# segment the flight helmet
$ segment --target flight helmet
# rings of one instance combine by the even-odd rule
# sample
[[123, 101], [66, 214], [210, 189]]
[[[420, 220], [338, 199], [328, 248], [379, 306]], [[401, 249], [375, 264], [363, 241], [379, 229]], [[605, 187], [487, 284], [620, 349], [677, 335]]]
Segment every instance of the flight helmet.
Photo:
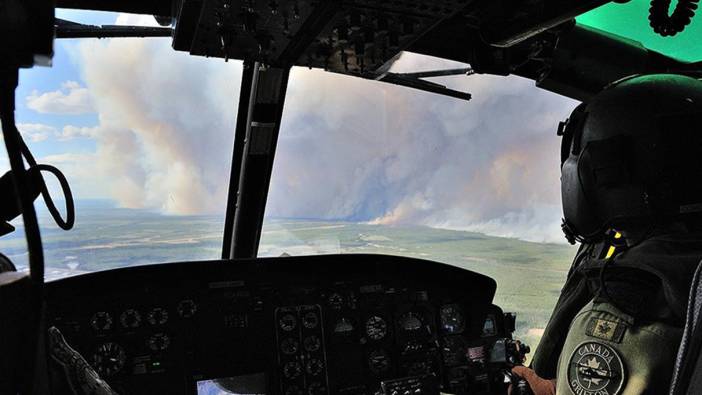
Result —
[[561, 148], [561, 182], [564, 219], [563, 230], [569, 242], [593, 242], [601, 239], [610, 230], [637, 227], [650, 227], [679, 220], [698, 220], [702, 214], [702, 81], [687, 76], [667, 74], [633, 76], [613, 83], [587, 102], [578, 106], [567, 120], [559, 125], [558, 135], [563, 136]]

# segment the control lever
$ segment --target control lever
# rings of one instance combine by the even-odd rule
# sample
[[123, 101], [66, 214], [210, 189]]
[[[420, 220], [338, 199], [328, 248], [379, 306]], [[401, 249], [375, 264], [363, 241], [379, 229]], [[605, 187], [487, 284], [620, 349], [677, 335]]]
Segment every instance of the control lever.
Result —
[[526, 355], [530, 352], [530, 347], [518, 340], [514, 340], [509, 338], [502, 338], [495, 341], [490, 351], [489, 359], [489, 363], [494, 366], [498, 366], [504, 378], [504, 384], [508, 385], [512, 384], [512, 390], [511, 395], [534, 395], [526, 380], [512, 373], [513, 366], [523, 365], [526, 359]]

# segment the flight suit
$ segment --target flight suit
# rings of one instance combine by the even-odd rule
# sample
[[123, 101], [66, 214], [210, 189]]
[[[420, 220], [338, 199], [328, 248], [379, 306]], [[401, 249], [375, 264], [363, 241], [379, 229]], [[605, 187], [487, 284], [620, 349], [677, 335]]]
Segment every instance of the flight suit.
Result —
[[556, 379], [556, 395], [612, 395], [667, 394], [684, 325], [689, 289], [695, 270], [702, 259], [702, 233], [679, 232], [672, 234], [657, 234], [609, 259], [602, 258], [602, 246], [583, 245], [577, 255], [550, 320], [533, 358], [531, 366], [538, 377], [548, 380]]
[[682, 332], [681, 328], [661, 323], [637, 323], [633, 317], [623, 312], [610, 303], [598, 303], [590, 302], [576, 316], [571, 324], [558, 362], [557, 373], [557, 395], [611, 395], [666, 394], [672, 373], [671, 364], [675, 359]]

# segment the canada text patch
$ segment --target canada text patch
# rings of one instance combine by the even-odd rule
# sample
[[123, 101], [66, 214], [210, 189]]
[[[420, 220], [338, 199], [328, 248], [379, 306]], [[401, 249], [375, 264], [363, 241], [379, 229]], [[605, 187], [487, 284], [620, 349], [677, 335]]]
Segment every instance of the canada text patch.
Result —
[[619, 355], [613, 348], [602, 343], [593, 341], [580, 344], [574, 351], [570, 358], [568, 369], [568, 384], [573, 393], [577, 395], [618, 395], [622, 389], [625, 379], [625, 368]]

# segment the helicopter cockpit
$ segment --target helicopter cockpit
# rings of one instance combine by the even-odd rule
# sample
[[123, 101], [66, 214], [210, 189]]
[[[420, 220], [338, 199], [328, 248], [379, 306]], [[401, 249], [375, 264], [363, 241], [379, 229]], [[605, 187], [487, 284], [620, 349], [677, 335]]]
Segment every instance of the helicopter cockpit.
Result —
[[[339, 81], [345, 79], [394, 88], [383, 92], [385, 102], [408, 91], [424, 95], [421, 104], [406, 107], [413, 112], [438, 99], [471, 106], [471, 84], [451, 85], [455, 78], [488, 75], [532, 81], [566, 108], [587, 100], [610, 83], [631, 75], [667, 72], [700, 78], [702, 55], [699, 21], [694, 20], [696, 0], [679, 1], [672, 18], [659, 6], [640, 1], [574, 0], [510, 2], [471, 0], [414, 1], [208, 0], [56, 0], [12, 0], [0, 16], [0, 79], [4, 137], [12, 175], [0, 179], [0, 189], [9, 191], [2, 205], [3, 235], [15, 230], [8, 222], [21, 214], [26, 247], [0, 242], [0, 249], [23, 270], [0, 270], [0, 393], [58, 393], [48, 372], [56, 350], [45, 334], [51, 326], [118, 394], [264, 394], [299, 395], [344, 394], [484, 394], [529, 393], [509, 369], [526, 362], [530, 348], [516, 338], [539, 339], [539, 327], [520, 329], [529, 308], [512, 310], [529, 298], [516, 292], [508, 303], [496, 294], [504, 284], [529, 288], [534, 276], [525, 266], [482, 269], [481, 263], [513, 248], [519, 241], [501, 242], [477, 233], [436, 234], [432, 244], [420, 245], [416, 227], [396, 233], [368, 236], [365, 228], [331, 225], [323, 219], [313, 223], [270, 220], [272, 193], [277, 206], [285, 207], [287, 195], [311, 188], [310, 183], [337, 185], [323, 178], [298, 181], [293, 170], [275, 154], [287, 149], [281, 129], [290, 99], [289, 83], [296, 70], [310, 69], [327, 96], [356, 95]], [[52, 230], [40, 234], [33, 201], [41, 194], [61, 229], [82, 221], [66, 178], [55, 167], [36, 163], [22, 128], [66, 140], [74, 136], [97, 136], [89, 126], [44, 130], [37, 124], [15, 124], [15, 90], [24, 68], [51, 63], [54, 40], [164, 37], [181, 57], [213, 58], [207, 62], [241, 62], [238, 103], [219, 104], [230, 117], [230, 140], [211, 140], [201, 153], [229, 176], [228, 183], [213, 181], [226, 197], [226, 210], [205, 255], [193, 253], [191, 238], [160, 239], [173, 226], [189, 226], [202, 233], [213, 232], [200, 216], [188, 222], [171, 222], [151, 233], [124, 223], [99, 222], [110, 208], [88, 207], [98, 214], [89, 232], [80, 235], [93, 244], [73, 246]], [[130, 138], [113, 151], [97, 149], [109, 171], [121, 166], [151, 166], [135, 155], [140, 137], [123, 132], [118, 113], [99, 116], [108, 131], [99, 138]], [[118, 247], [138, 255], [129, 265], [100, 266], [100, 262], [82, 266], [68, 250], [56, 255], [41, 244], [43, 236], [55, 248], [100, 249], [104, 260]], [[155, 17], [156, 24], [102, 24], [80, 23], [68, 19], [76, 14], [65, 10], [90, 10]], [[276, 238], [336, 228], [335, 249], [308, 248], [303, 251]], [[465, 265], [439, 263], [449, 259], [432, 249], [459, 239], [483, 241], [484, 256], [455, 251]], [[167, 125], [145, 118], [136, 123], [174, 141], [154, 157], [165, 161], [179, 157], [165, 151], [196, 149], [171, 135]], [[150, 78], [158, 78], [158, 65], [141, 63], [138, 53], [122, 74], [107, 75], [129, 90], [150, 89], [127, 81], [129, 72], [151, 67]], [[65, 221], [53, 202], [41, 172], [57, 174], [66, 205]], [[382, 121], [384, 145], [398, 144], [397, 123], [372, 114], [372, 104], [360, 116]], [[164, 209], [202, 204], [204, 190], [184, 182], [176, 188], [192, 188], [200, 197], [186, 203], [170, 196], [157, 202]], [[387, 220], [404, 208], [398, 198], [392, 212], [382, 205], [362, 220], [369, 227]], [[347, 189], [331, 188], [320, 198], [309, 192], [305, 215]], [[533, 246], [525, 242], [522, 247], [547, 252], [550, 261], [574, 252], [564, 245]], [[411, 137], [429, 150], [453, 144], [449, 137], [439, 141], [415, 132]], [[512, 170], [529, 165], [530, 159], [516, 149], [505, 159]], [[38, 109], [42, 100], [68, 100], [63, 93], [46, 96], [33, 92], [25, 105]], [[371, 161], [380, 141], [363, 134], [363, 161]], [[103, 232], [138, 234], [139, 244], [126, 237], [106, 243]], [[317, 131], [334, 129], [321, 120], [306, 118], [305, 127]], [[375, 169], [399, 172], [390, 155], [375, 164]], [[110, 186], [131, 192], [134, 180], [115, 177]], [[424, 181], [462, 174], [454, 168], [425, 175]], [[501, 164], [491, 169], [493, 177], [520, 178]], [[329, 209], [347, 219], [358, 213], [342, 203]], [[170, 249], [172, 260], [149, 249], [153, 239]], [[285, 174], [287, 189], [270, 190], [276, 172]], [[182, 92], [170, 91], [143, 95], [178, 101]], [[421, 167], [428, 157], [412, 150], [406, 161]], [[421, 208], [432, 204], [427, 192], [409, 197]], [[391, 237], [406, 240], [405, 252], [391, 253]], [[196, 178], [177, 161], [167, 164], [186, 179]], [[95, 68], [109, 70], [111, 59], [94, 55]], [[352, 161], [346, 178], [362, 177], [358, 161]], [[296, 141], [297, 147], [316, 146], [313, 133]], [[50, 273], [49, 259], [62, 259], [67, 268]], [[181, 119], [201, 118], [196, 107], [191, 112], [167, 115]], [[78, 99], [82, 87], [75, 81], [63, 87]], [[323, 95], [309, 108], [331, 112]], [[454, 226], [449, 210], [432, 223]], [[550, 275], [561, 281], [569, 267], [560, 265]], [[47, 151], [39, 161], [62, 159], [61, 152]], [[538, 126], [548, 127], [550, 120], [565, 113], [540, 116]], [[500, 187], [483, 194], [483, 200], [499, 199]], [[223, 121], [198, 119], [205, 127], [220, 127]], [[159, 183], [171, 176], [160, 174], [141, 183]], [[548, 291], [554, 304], [559, 286], [550, 283]], [[521, 277], [512, 284], [502, 280], [505, 272]], [[366, 193], [375, 194], [388, 185], [369, 185]], [[394, 181], [400, 185], [413, 177], [411, 170]], [[284, 157], [317, 153], [290, 149]], [[169, 193], [155, 187], [145, 199]], [[112, 86], [105, 84], [102, 94], [119, 95]], [[92, 172], [92, 161], [72, 171]], [[534, 170], [529, 183], [548, 176]], [[215, 82], [200, 91], [224, 90]], [[491, 155], [478, 146], [470, 155]], [[337, 79], [324, 80], [320, 73], [334, 74]], [[178, 261], [153, 265], [158, 258]], [[368, 129], [368, 122], [346, 127]], [[301, 101], [306, 93], [295, 92], [293, 99]], [[431, 65], [419, 71], [410, 68], [418, 64]], [[223, 163], [215, 151], [230, 155]], [[466, 142], [484, 138], [475, 132]], [[475, 172], [480, 186], [487, 178]], [[144, 103], [122, 100], [135, 108]], [[455, 200], [468, 190], [456, 190]], [[465, 119], [452, 119], [454, 128]], [[504, 122], [498, 128], [518, 127]], [[312, 165], [334, 167], [322, 161]]]

